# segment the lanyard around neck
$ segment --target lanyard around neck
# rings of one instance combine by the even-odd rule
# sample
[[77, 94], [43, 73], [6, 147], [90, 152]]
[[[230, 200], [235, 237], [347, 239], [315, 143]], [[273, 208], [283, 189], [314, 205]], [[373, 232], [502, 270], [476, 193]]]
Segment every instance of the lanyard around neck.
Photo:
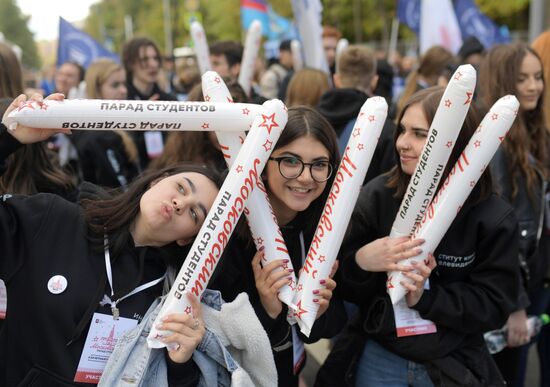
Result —
[[121, 301], [131, 296], [149, 288], [159, 283], [165, 279], [166, 273], [162, 276], [156, 279], [141, 285], [137, 287], [129, 293], [124, 296], [119, 298], [115, 302], [110, 298], [114, 296], [114, 291], [112, 271], [111, 264], [110, 254], [108, 246], [108, 238], [105, 234], [104, 241], [104, 250], [105, 264], [107, 276], [111, 292], [111, 296], [104, 295], [103, 299], [100, 303], [101, 307], [107, 304], [110, 304], [114, 320], [119, 318], [119, 311], [116, 305]]

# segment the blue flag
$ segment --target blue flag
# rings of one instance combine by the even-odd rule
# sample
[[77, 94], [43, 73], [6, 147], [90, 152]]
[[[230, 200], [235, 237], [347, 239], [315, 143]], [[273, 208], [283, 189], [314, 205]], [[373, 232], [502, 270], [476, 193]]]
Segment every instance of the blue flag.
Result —
[[[508, 31], [505, 26], [501, 27], [497, 26], [493, 21], [481, 12], [475, 3], [471, 0], [454, 0], [454, 8], [463, 40], [471, 36], [475, 36], [487, 49], [496, 44], [503, 43], [508, 43], [510, 39]], [[399, 0], [397, 11], [397, 16], [400, 22], [406, 25], [418, 35], [420, 28], [420, 18], [421, 0]]]
[[406, 25], [414, 32], [419, 36], [420, 24], [420, 12], [421, 4], [420, 0], [398, 0], [397, 16], [400, 22]]
[[68, 61], [74, 61], [86, 68], [94, 61], [99, 58], [108, 58], [120, 63], [119, 56], [106, 49], [98, 42], [90, 36], [78, 29], [62, 18], [60, 18], [57, 63], [57, 67]]
[[266, 0], [241, 0], [241, 18], [242, 28], [246, 31], [254, 20], [260, 21], [262, 28], [262, 35], [267, 36], [269, 33], [269, 26], [268, 5]]
[[510, 39], [507, 28], [498, 27], [493, 21], [483, 14], [472, 0], [455, 0], [454, 5], [456, 16], [464, 39], [470, 36], [475, 36], [483, 44], [485, 48], [489, 48], [496, 44], [505, 43], [509, 43]]

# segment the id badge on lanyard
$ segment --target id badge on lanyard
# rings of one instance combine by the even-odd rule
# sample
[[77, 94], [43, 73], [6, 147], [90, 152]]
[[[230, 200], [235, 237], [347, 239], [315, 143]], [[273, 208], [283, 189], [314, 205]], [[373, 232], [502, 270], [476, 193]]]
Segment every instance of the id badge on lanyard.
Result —
[[115, 300], [110, 300], [114, 295], [113, 279], [107, 235], [105, 236], [104, 245], [104, 254], [107, 277], [111, 290], [111, 296], [105, 295], [99, 305], [103, 306], [111, 304], [112, 316], [102, 313], [94, 313], [74, 380], [76, 382], [98, 384], [109, 358], [112, 353], [119, 338], [127, 332], [137, 326], [138, 321], [130, 318], [120, 317], [119, 310], [117, 304], [123, 300], [144, 290], [154, 286], [164, 280], [166, 274], [159, 278], [139, 286], [126, 295]]
[[[397, 337], [402, 337], [429, 334], [437, 332], [437, 327], [432, 321], [423, 319], [416, 310], [409, 308], [406, 303], [406, 299], [404, 298], [393, 306], [394, 313], [397, 333]], [[425, 289], [429, 289], [429, 279], [425, 283]]]

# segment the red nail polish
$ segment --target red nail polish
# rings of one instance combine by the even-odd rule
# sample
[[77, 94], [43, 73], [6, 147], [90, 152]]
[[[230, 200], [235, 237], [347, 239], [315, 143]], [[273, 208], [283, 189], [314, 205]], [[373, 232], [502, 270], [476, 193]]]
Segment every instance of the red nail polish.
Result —
[[313, 294], [319, 294], [319, 290], [313, 290]]
[[288, 269], [289, 274], [290, 273], [294, 272], [294, 270], [292, 269]]
[[326, 283], [326, 280], [322, 279], [321, 281], [320, 279], [320, 284], [323, 285]]
[[319, 300], [317, 299], [313, 299], [313, 300], [314, 303], [318, 303]]

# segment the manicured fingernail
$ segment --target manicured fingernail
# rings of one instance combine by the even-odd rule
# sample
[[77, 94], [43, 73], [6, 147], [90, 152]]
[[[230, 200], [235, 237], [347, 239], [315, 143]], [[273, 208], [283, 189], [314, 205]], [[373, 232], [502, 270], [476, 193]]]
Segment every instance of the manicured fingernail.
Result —
[[283, 260], [283, 263], [288, 263], [289, 261], [290, 260], [287, 259]]
[[417, 261], [413, 261], [415, 260], [411, 261], [411, 265], [416, 266], [418, 264]]
[[263, 251], [264, 250], [264, 246], [260, 246], [259, 251]]
[[313, 290], [313, 294], [319, 294], [319, 290]]
[[289, 273], [291, 273], [295, 271], [292, 269], [287, 269]]
[[315, 303], [318, 303], [320, 301], [317, 299], [313, 299], [314, 304]]
[[326, 280], [322, 279], [321, 281], [320, 279], [320, 284], [324, 285], [326, 282]]

